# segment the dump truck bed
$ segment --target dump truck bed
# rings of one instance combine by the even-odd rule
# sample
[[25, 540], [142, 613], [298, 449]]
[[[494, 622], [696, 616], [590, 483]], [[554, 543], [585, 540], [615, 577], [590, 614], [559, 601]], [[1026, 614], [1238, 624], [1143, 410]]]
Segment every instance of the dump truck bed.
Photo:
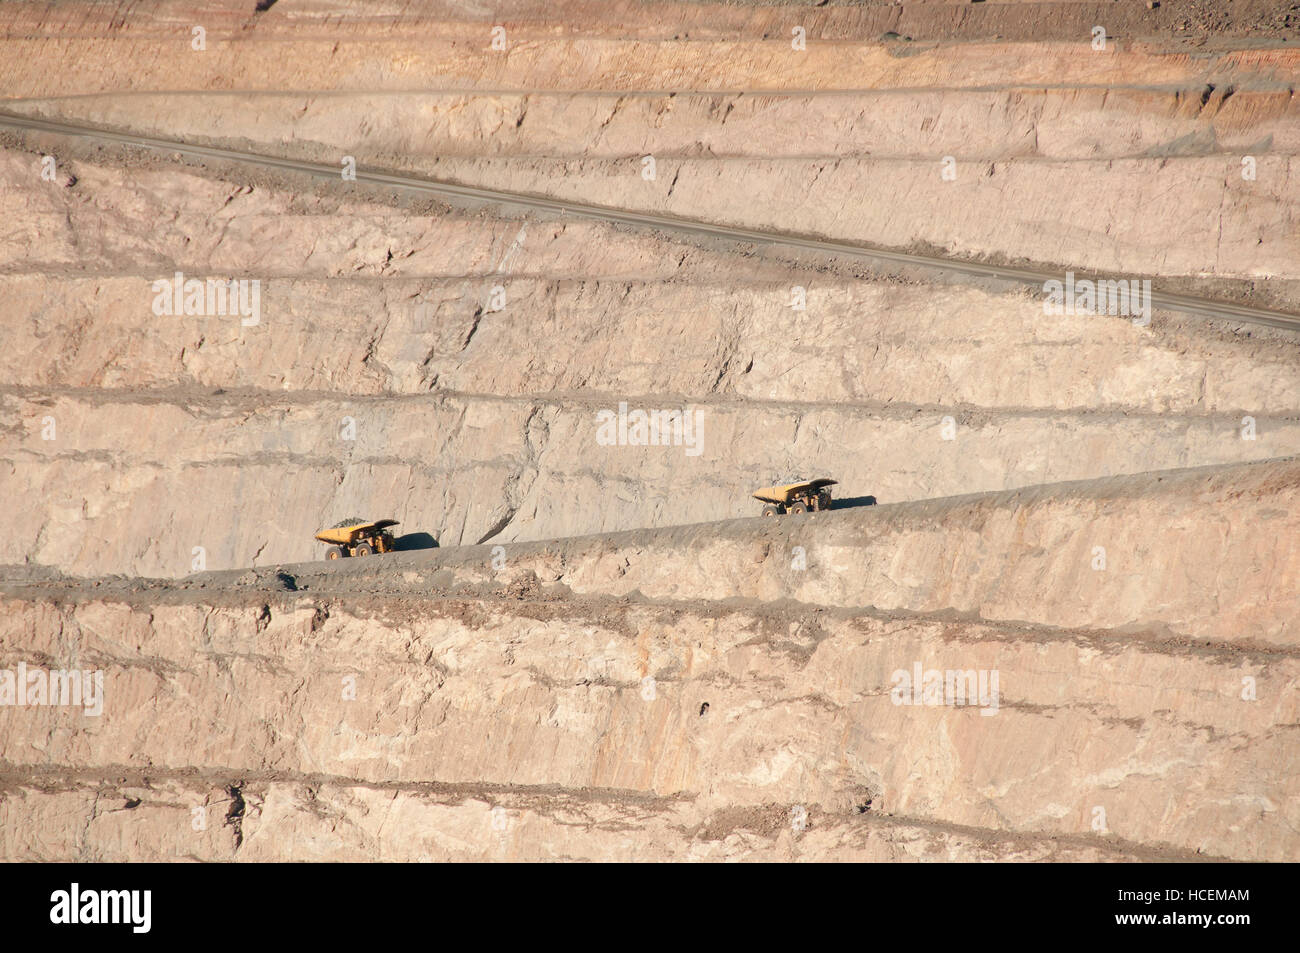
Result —
[[317, 533], [314, 538], [320, 541], [337, 545], [351, 545], [358, 537], [373, 531], [377, 532], [390, 526], [397, 525], [399, 521], [391, 519], [386, 519], [373, 522], [360, 523], [346, 526], [326, 529]]
[[795, 496], [804, 491], [814, 491], [838, 483], [834, 479], [817, 479], [815, 480], [764, 488], [756, 491], [752, 494], [753, 498], [761, 501], [784, 505], [790, 503]]

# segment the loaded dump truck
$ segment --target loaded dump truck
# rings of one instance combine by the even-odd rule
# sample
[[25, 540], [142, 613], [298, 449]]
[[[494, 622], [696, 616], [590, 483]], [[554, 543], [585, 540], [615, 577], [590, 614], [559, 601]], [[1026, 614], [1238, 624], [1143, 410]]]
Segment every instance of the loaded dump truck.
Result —
[[313, 538], [332, 545], [326, 552], [326, 559], [331, 560], [347, 557], [393, 552], [395, 544], [393, 536], [388, 531], [388, 527], [399, 525], [399, 521], [388, 519], [370, 522], [354, 518], [340, 522], [333, 527], [318, 532]]
[[831, 479], [816, 479], [814, 480], [764, 488], [753, 492], [752, 497], [766, 504], [761, 512], [763, 516], [774, 516], [789, 513], [803, 513], [830, 509], [832, 502], [830, 487], [838, 482]]

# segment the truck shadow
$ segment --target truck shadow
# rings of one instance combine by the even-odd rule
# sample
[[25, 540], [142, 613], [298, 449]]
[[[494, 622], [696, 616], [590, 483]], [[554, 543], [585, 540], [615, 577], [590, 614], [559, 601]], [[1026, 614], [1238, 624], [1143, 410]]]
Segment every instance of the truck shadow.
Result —
[[436, 548], [440, 545], [433, 536], [425, 532], [415, 532], [402, 535], [394, 540], [394, 551], [408, 551]]
[[858, 497], [844, 497], [832, 500], [831, 510], [876, 505], [877, 501], [874, 496], [869, 495]]

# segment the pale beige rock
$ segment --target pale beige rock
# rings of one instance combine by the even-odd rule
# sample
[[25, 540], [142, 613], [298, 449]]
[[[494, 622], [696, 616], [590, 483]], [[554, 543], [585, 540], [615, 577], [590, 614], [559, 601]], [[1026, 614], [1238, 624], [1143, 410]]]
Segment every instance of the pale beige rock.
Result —
[[[954, 408], [891, 409], [821, 404], [600, 397], [563, 398], [425, 397], [405, 401], [319, 398], [307, 402], [196, 396], [158, 399], [70, 394], [55, 398], [0, 397], [17, 429], [0, 439], [0, 493], [32, 500], [0, 542], [0, 563], [30, 560], [80, 574], [122, 571], [152, 576], [322, 558], [323, 546], [311, 538], [316, 531], [350, 515], [398, 518], [400, 533], [429, 533], [444, 546], [537, 539], [758, 515], [752, 490], [817, 472], [836, 476], [840, 498], [896, 502], [1201, 463], [1241, 461], [1300, 452], [1300, 421], [1261, 415], [1254, 440], [1242, 439], [1238, 417], [1006, 412], [992, 418]], [[620, 402], [642, 410], [692, 411], [697, 425], [677, 446], [605, 445], [598, 413], [618, 414]], [[945, 417], [952, 417], [952, 439], [945, 439]], [[55, 439], [43, 438], [52, 419]]]
[[[399, 195], [367, 186], [5, 129], [0, 142], [0, 493], [9, 514], [0, 552], [0, 859], [8, 861], [1300, 860], [1300, 788], [1294, 774], [1300, 671], [1300, 350], [1286, 333], [1156, 312], [1150, 327], [1115, 318], [1047, 318], [1041, 292], [848, 258]], [[1138, 4], [1111, 4], [1105, 50], [1088, 48], [1095, 4], [972, 4], [840, 4], [796, 10], [808, 48], [791, 49], [791, 5], [513, 0], [503, 8], [302, 0], [254, 13], [249, 2], [172, 0], [125, 7], [75, 1], [10, 8], [0, 26], [0, 107], [337, 164], [341, 160], [616, 206], [980, 258], [1152, 278], [1157, 289], [1299, 308], [1294, 29], [1264, 0], [1197, 6], [1189, 30]], [[446, 547], [326, 564], [313, 531], [353, 515], [394, 516]], [[619, 408], [702, 411], [701, 452], [602, 443], [597, 414]], [[154, 280], [258, 279], [260, 318], [154, 314]], [[103, 672], [103, 707], [15, 704], [5, 674], [21, 667]], [[754, 487], [826, 473], [845, 503], [886, 503], [759, 521]], [[907, 705], [902, 683], [917, 668], [972, 681], [977, 697]], [[506, 50], [487, 46], [496, 18], [508, 22]]]
[[[469, 394], [518, 395], [590, 391], [632, 397], [654, 393], [733, 396], [756, 401], [857, 402], [1047, 409], [1081, 408], [1171, 413], [1300, 414], [1300, 349], [1292, 342], [1195, 337], [1161, 319], [1149, 329], [1119, 317], [1045, 315], [1041, 295], [821, 279], [807, 287], [807, 311], [791, 311], [791, 285], [770, 282], [558, 280], [484, 274], [470, 279], [370, 278], [323, 280], [263, 279], [259, 326], [243, 328], [237, 316], [156, 316], [152, 282], [175, 280], [161, 271], [155, 277], [78, 278], [51, 287], [41, 274], [0, 276], [10, 319], [1, 331], [0, 378], [8, 385], [118, 389], [188, 387], [414, 395], [438, 388]], [[519, 251], [538, 257], [556, 239], [525, 225]], [[486, 310], [495, 283], [506, 291], [504, 310]]]
[[[500, 576], [468, 550], [292, 568], [299, 594], [274, 590], [274, 573], [253, 574], [252, 589], [233, 574], [145, 588], [110, 581], [102, 594], [82, 585], [54, 604], [34, 590], [13, 589], [0, 617], [3, 663], [104, 669], [104, 712], [98, 718], [71, 707], [0, 707], [1, 759], [11, 773], [55, 770], [89, 778], [160, 770], [347, 785], [474, 785], [568, 795], [604, 791], [671, 800], [699, 822], [742, 806], [813, 810], [842, 827], [864, 807], [911, 825], [946, 825], [1043, 838], [1089, 838], [1099, 815], [1113, 836], [1173, 855], [1294, 861], [1297, 789], [1289, 769], [1297, 714], [1294, 592], [1279, 592], [1276, 580], [1296, 578], [1293, 518], [1298, 463], [1196, 471], [811, 518], [789, 517], [757, 535], [741, 523], [510, 547]], [[899, 674], [925, 670], [998, 673], [972, 704], [909, 704]], [[1277, 535], [1234, 544], [1228, 527], [1258, 523], [1271, 509]], [[308, 830], [292, 843], [248, 856], [324, 856]], [[1109, 540], [1107, 570], [1092, 571], [1083, 538]], [[347, 798], [338, 811], [355, 823], [372, 809]], [[500, 594], [447, 593], [478, 578]], [[293, 801], [275, 806], [276, 823], [295, 823]], [[683, 859], [696, 851], [689, 838], [667, 852]], [[791, 564], [795, 542], [806, 547], [807, 568]], [[1133, 563], [1146, 546], [1171, 557]], [[572, 594], [536, 588], [554, 577]], [[944, 544], [934, 546], [935, 526], [951, 527]]]
[[[154, 861], [386, 861], [390, 862], [591, 861], [994, 861], [1135, 861], [1159, 856], [1111, 836], [1033, 838], [883, 817], [836, 818], [809, 810], [802, 829], [795, 831], [790, 809], [781, 804], [706, 813], [688, 803], [610, 795], [603, 798], [542, 792], [457, 793], [411, 787], [379, 788], [332, 783], [245, 782], [240, 792], [246, 806], [237, 826], [225, 817], [232, 799], [218, 781], [204, 785], [183, 779], [154, 781], [145, 787], [84, 783], [54, 792], [33, 788], [12, 789], [0, 805], [0, 856], [13, 860]], [[201, 816], [205, 829], [193, 830]]]

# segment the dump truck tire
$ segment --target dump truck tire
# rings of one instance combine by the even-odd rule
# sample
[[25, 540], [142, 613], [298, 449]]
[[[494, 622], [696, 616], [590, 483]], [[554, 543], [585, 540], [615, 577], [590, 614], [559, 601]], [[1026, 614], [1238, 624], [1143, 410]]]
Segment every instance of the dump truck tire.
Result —
[[370, 543], [366, 542], [362, 542], [353, 547], [353, 555], [357, 557], [370, 555], [374, 553], [374, 549]]
[[339, 546], [332, 546], [327, 549], [325, 558], [328, 560], [334, 560], [342, 558], [346, 556], [346, 552]]
[[794, 514], [808, 513], [808, 507], [806, 503], [800, 501], [792, 504], [788, 507], [788, 512]]
[[780, 515], [781, 510], [776, 504], [768, 504], [763, 507], [762, 516], [767, 517]]

